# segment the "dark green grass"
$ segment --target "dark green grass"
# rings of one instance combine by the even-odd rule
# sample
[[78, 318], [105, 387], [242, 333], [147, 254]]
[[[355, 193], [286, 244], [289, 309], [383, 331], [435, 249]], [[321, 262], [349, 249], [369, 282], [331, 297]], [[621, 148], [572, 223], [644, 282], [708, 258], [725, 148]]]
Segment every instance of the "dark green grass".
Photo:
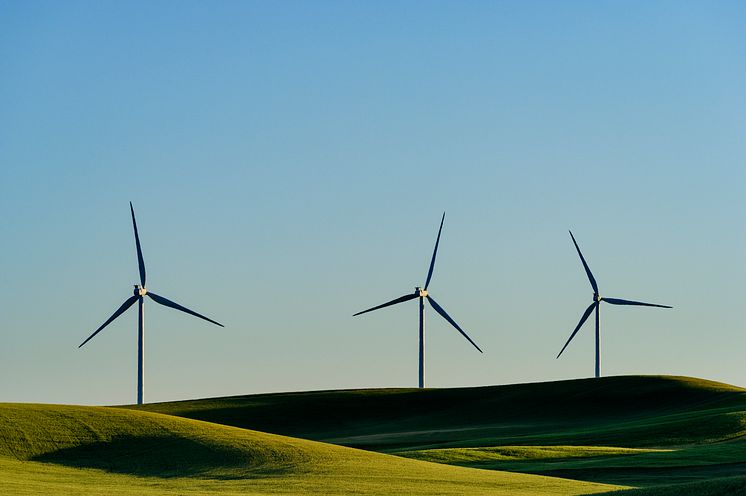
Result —
[[601, 493], [605, 496], [741, 496], [746, 495], [746, 476], [737, 476], [697, 482], [691, 483], [668, 485], [669, 486], [616, 491], [605, 493]]
[[[622, 486], [645, 486], [623, 494], [644, 496], [746, 494], [746, 390], [708, 381], [678, 377], [617, 377], [594, 380], [442, 390], [403, 389], [312, 392], [243, 396], [120, 408], [0, 404], [0, 494], [450, 494], [568, 494], [607, 493], [615, 487], [592, 484], [597, 481]], [[388, 453], [373, 453], [304, 440], [298, 437]], [[257, 429], [294, 437], [261, 433]], [[533, 474], [556, 476], [564, 479], [539, 477]]]
[[[746, 390], [724, 384], [686, 377], [632, 376], [533, 384], [437, 390], [398, 389], [329, 391], [244, 396], [147, 405], [144, 409], [219, 423], [268, 431], [454, 465], [559, 476], [581, 480], [647, 486], [696, 481], [744, 473], [746, 458]], [[532, 447], [513, 457], [494, 456], [501, 448]], [[534, 457], [536, 450], [546, 451], [555, 446], [552, 456]], [[621, 453], [618, 448], [665, 450]], [[563, 453], [557, 452], [556, 446], [568, 447]], [[463, 448], [482, 448], [470, 453]], [[443, 450], [435, 457], [433, 449]]]
[[396, 389], [328, 391], [243, 396], [145, 405], [142, 409], [223, 424], [383, 451], [390, 451], [450, 447], [476, 447], [506, 445], [588, 445], [634, 447], [682, 446], [690, 443], [713, 442], [737, 438], [744, 433], [745, 390], [719, 383], [682, 377], [630, 376], [518, 385], [449, 389]]
[[[575, 446], [472, 448], [457, 448], [400, 452], [402, 456], [418, 459], [468, 467], [540, 474], [590, 481], [601, 481], [623, 485], [642, 486], [664, 485], [731, 476], [737, 474], [746, 474], [746, 443], [740, 442], [696, 445], [662, 451], [622, 451], [618, 448], [586, 447]], [[535, 456], [537, 451], [543, 456]], [[505, 456], [506, 450], [511, 456]]]
[[0, 404], [0, 494], [5, 495], [195, 495], [214, 494], [229, 495], [290, 494], [340, 495], [355, 494], [381, 495], [396, 494], [428, 495], [433, 494], [466, 495], [565, 495], [588, 494], [616, 487], [540, 476], [441, 465], [338, 446], [153, 413], [112, 408], [48, 405]]

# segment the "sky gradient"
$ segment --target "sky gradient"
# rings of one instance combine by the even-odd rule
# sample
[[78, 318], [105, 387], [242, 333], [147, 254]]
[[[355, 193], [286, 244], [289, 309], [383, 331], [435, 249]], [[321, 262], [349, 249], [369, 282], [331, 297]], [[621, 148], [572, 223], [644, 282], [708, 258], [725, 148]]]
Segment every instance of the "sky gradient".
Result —
[[430, 310], [427, 314], [426, 385], [440, 387], [528, 382], [593, 376], [593, 327], [587, 323], [559, 360], [555, 358], [593, 295], [567, 231], [572, 229], [604, 295], [674, 305], [674, 310], [604, 306], [601, 311], [602, 374], [672, 374], [696, 376], [746, 386], [744, 287], [746, 276], [746, 6], [739, 2], [131, 2], [45, 2], [0, 0], [0, 235], [2, 338], [0, 349], [0, 400], [92, 404], [133, 403], [136, 377], [136, 309], [130, 310], [80, 350], [76, 347], [129, 296], [138, 274], [128, 201], [135, 205], [150, 289], [227, 325], [225, 330], [148, 301], [146, 305], [145, 401], [293, 390], [417, 385], [417, 306], [416, 301], [353, 318], [351, 314], [404, 294], [424, 283], [441, 213], [447, 211], [431, 293], [486, 353], [482, 355]]

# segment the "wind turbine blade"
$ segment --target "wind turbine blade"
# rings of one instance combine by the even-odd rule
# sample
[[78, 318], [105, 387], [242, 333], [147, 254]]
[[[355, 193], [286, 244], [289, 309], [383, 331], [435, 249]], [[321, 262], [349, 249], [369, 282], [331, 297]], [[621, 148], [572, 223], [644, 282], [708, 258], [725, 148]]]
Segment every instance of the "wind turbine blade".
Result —
[[163, 297], [158, 295], [151, 292], [147, 292], [147, 295], [159, 304], [179, 310], [186, 313], [197, 317], [212, 323], [221, 327], [225, 327], [223, 325], [217, 322], [198, 313], [191, 310]]
[[413, 299], [419, 297], [419, 293], [413, 293], [395, 299], [385, 303], [368, 309], [354, 314], [352, 316], [357, 316], [369, 312], [382, 308], [393, 305]]
[[138, 260], [138, 264], [141, 286], [145, 288], [146, 278], [146, 274], [144, 262], [141, 248], [135, 216], [134, 210], [131, 201], [130, 204], [132, 218], [136, 245]]
[[98, 333], [119, 316], [123, 313], [138, 300], [138, 296], [131, 296], [114, 312], [108, 320], [107, 320], [80, 345], [79, 344], [79, 348], [86, 344], [90, 340]]
[[432, 297], [428, 295], [427, 298], [432, 307], [446, 320], [464, 336], [480, 353], [484, 353], [482, 351], [476, 344], [465, 332], [447, 313]]
[[556, 358], [559, 358], [571, 341], [575, 336], [579, 330], [586, 321], [592, 312], [594, 308], [597, 303], [593, 302], [585, 311], [580, 320], [578, 324], [572, 333], [564, 346]]
[[635, 301], [613, 298], [607, 298], [605, 297], [601, 300], [611, 304], [618, 305], [623, 305], [644, 306], [664, 308], [674, 308], [671, 306], [663, 305], [647, 303]]
[[569, 231], [574, 244], [577, 251], [579, 255], [591, 285], [595, 293], [598, 294], [598, 287], [596, 281], [589, 268], [571, 231]]
[[442, 218], [434, 250], [430, 264], [428, 273], [426, 281], [424, 287], [425, 291], [427, 289], [433, 273], [437, 252], [445, 215], [444, 211]]

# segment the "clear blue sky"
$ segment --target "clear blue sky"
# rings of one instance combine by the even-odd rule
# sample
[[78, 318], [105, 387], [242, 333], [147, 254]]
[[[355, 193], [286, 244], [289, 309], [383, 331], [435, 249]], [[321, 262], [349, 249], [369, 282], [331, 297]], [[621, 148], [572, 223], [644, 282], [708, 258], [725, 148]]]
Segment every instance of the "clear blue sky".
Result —
[[482, 356], [432, 312], [428, 312], [427, 383], [434, 388], [590, 377], [593, 373], [593, 332], [586, 326], [559, 360], [554, 359], [592, 295], [566, 229], [572, 228], [604, 295], [673, 304], [673, 310], [605, 306], [602, 311], [603, 374], [684, 374], [746, 385], [746, 290], [746, 7], [743, 2], [47, 2], [0, 0], [0, 242], [1, 288], [0, 400], [100, 404], [135, 401], [136, 312], [131, 310], [79, 351], [76, 346], [108, 317], [129, 294], [138, 274], [127, 201], [135, 203], [151, 289], [227, 324], [224, 330], [150, 302], [146, 306], [146, 401], [304, 389], [417, 385], [417, 304], [413, 302], [352, 319], [352, 313], [406, 293], [424, 282], [441, 212], [448, 212], [431, 292], [486, 352]]

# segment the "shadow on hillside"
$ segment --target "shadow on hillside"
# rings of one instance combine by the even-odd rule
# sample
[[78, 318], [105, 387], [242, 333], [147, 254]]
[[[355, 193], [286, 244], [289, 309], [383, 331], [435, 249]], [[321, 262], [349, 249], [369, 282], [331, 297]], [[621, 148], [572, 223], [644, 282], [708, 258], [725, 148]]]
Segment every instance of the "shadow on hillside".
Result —
[[102, 441], [58, 450], [33, 457], [33, 461], [52, 463], [69, 467], [98, 469], [110, 472], [149, 477], [171, 478], [178, 477], [196, 477], [222, 479], [236, 479], [257, 478], [280, 474], [290, 471], [291, 467], [267, 464], [265, 460], [251, 457], [251, 453], [230, 446], [211, 444], [188, 438], [151, 436], [117, 436], [108, 441]]
[[741, 496], [746, 493], [746, 477], [742, 476], [727, 477], [687, 483], [651, 487], [599, 493], [594, 493], [598, 496], [678, 496], [682, 495], [695, 496]]
[[[242, 428], [326, 442], [376, 451], [389, 451], [440, 447], [497, 445], [515, 443], [518, 438], [522, 444], [575, 444], [617, 446], [675, 446], [708, 441], [730, 439], [744, 430], [738, 417], [729, 418], [726, 412], [746, 410], [746, 390], [723, 384], [683, 377], [619, 376], [605, 378], [470, 388], [434, 389], [349, 390], [267, 394], [147, 405], [141, 409]], [[701, 422], [702, 414], [713, 415], [708, 422]]]
[[[746, 463], [741, 462], [733, 463], [709, 464], [685, 466], [665, 466], [657, 467], [642, 465], [635, 467], [601, 467], [593, 469], [567, 469], [536, 471], [528, 471], [527, 473], [592, 482], [642, 487], [701, 482], [729, 477], [746, 472]], [[691, 494], [686, 492], [671, 494]], [[720, 494], [718, 491], [711, 494]], [[745, 477], [741, 482], [746, 481]], [[746, 493], [737, 493], [741, 495]]]

